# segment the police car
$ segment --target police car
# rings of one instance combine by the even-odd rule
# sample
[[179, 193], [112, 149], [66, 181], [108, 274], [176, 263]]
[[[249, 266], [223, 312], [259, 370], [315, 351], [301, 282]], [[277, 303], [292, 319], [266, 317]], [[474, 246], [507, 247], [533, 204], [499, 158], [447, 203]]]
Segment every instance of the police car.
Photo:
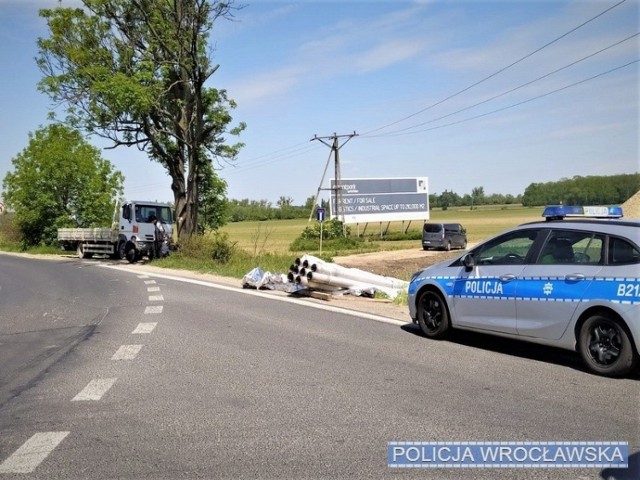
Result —
[[411, 317], [427, 338], [442, 338], [453, 328], [476, 331], [579, 351], [588, 369], [598, 374], [614, 377], [624, 376], [635, 370], [639, 364], [640, 333], [640, 221], [623, 221], [621, 207], [585, 207], [555, 206], [544, 209], [545, 220], [524, 224], [506, 231], [484, 242], [457, 258], [436, 264], [415, 273], [410, 282], [408, 303]]

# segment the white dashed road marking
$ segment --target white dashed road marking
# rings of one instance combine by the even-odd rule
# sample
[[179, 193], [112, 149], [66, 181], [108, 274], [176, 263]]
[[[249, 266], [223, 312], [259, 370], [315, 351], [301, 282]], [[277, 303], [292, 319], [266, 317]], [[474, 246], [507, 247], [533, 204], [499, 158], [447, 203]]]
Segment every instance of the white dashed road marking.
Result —
[[101, 399], [102, 397], [113, 385], [116, 382], [117, 378], [106, 378], [102, 379], [92, 379], [87, 386], [71, 400], [73, 401], [96, 401]]
[[158, 305], [154, 306], [147, 306], [145, 309], [144, 314], [158, 314], [162, 313], [163, 309], [163, 305]]
[[140, 351], [144, 345], [122, 345], [111, 358], [113, 360], [133, 360], [137, 355]]
[[[0, 473], [32, 473], [38, 466], [62, 441], [71, 432], [67, 431], [59, 432], [38, 432], [29, 439], [10, 456], [0, 464]], [[74, 397], [72, 401], [99, 401], [115, 383], [117, 378], [92, 379], [87, 386]], [[134, 360], [144, 345], [122, 345], [110, 359], [115, 360]], [[158, 322], [144, 322], [139, 324], [131, 334], [150, 334], [155, 328]], [[144, 314], [162, 314], [163, 306], [146, 306]], [[149, 301], [165, 301], [162, 295], [149, 296]], [[146, 289], [150, 292], [159, 292], [161, 287], [151, 286]], [[156, 280], [145, 280], [145, 285], [156, 285]], [[141, 279], [149, 279], [148, 275], [137, 275]]]
[[139, 323], [135, 330], [131, 333], [134, 334], [148, 334], [152, 332], [157, 325], [157, 322], [142, 322], [144, 323]]
[[65, 431], [59, 432], [40, 432], [35, 434], [29, 439], [8, 458], [0, 465], [0, 473], [31, 473], [57, 446], [70, 432]]

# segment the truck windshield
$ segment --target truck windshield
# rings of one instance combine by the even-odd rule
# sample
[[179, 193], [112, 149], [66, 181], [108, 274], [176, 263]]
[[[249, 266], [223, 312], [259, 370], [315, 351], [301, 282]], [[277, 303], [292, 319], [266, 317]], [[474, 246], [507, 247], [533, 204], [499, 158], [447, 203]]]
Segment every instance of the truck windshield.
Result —
[[172, 218], [171, 210], [169, 206], [151, 205], [136, 205], [135, 209], [136, 221], [150, 223], [153, 216], [159, 219], [161, 222], [169, 224], [173, 223]]

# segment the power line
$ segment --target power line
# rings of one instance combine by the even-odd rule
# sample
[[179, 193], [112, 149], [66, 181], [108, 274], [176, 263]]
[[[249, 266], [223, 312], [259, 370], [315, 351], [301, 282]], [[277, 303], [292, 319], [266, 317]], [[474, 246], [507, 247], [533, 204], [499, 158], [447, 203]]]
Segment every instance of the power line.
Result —
[[617, 3], [558, 37], [517, 60], [482, 79], [447, 97], [418, 111], [393, 122], [384, 125], [365, 132], [360, 135], [364, 136], [384, 129], [409, 119], [435, 107], [479, 85], [503, 72], [560, 40], [600, 17], [615, 8], [626, 2], [626, 0], [622, 0]]
[[430, 131], [447, 127], [463, 123], [487, 116], [519, 106], [551, 95], [587, 82], [629, 66], [634, 64], [640, 62], [640, 58], [598, 74], [579, 81], [551, 91], [528, 99], [523, 101], [488, 112], [457, 121], [420, 130], [415, 130], [410, 132], [406, 132], [384, 135], [387, 136], [401, 136]]
[[320, 147], [315, 145], [311, 146], [305, 143], [305, 146], [288, 153], [279, 155], [270, 159], [260, 161], [248, 162], [250, 163], [244, 162], [240, 165], [236, 166], [234, 165], [229, 169], [220, 169], [219, 172], [224, 171], [227, 175], [246, 171], [252, 169], [260, 168], [269, 165], [300, 156], [306, 153], [319, 149]]
[[403, 132], [441, 120], [471, 109], [514, 92], [518, 90], [573, 66], [597, 55], [634, 38], [640, 35], [640, 31], [599, 50], [568, 64], [530, 81], [481, 101], [453, 112], [447, 114], [421, 123], [409, 126], [396, 130], [375, 135], [369, 135], [368, 138], [378, 137], [393, 136], [398, 133]]
[[273, 156], [280, 153], [281, 152], [285, 152], [292, 149], [301, 147], [302, 146], [308, 146], [308, 142], [302, 142], [288, 147], [284, 147], [280, 149], [276, 150], [272, 152], [256, 156], [247, 160], [247, 163], [250, 163], [260, 159]]

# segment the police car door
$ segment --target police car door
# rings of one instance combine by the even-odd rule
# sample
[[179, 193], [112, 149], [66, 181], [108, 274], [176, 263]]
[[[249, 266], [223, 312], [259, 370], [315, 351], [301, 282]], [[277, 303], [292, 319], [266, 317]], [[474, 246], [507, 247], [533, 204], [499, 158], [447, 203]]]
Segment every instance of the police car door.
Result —
[[508, 333], [517, 333], [515, 295], [517, 281], [525, 267], [525, 263], [539, 230], [533, 229], [524, 229], [510, 232], [495, 238], [471, 251], [474, 258], [475, 267], [469, 272], [463, 272], [455, 281], [453, 306], [454, 312], [454, 323], [463, 327]]
[[559, 339], [564, 333], [593, 279], [603, 267], [604, 236], [586, 231], [558, 229], [547, 229], [547, 237], [537, 257], [536, 261], [527, 266], [517, 284], [516, 293], [517, 328], [520, 335], [547, 339]]

